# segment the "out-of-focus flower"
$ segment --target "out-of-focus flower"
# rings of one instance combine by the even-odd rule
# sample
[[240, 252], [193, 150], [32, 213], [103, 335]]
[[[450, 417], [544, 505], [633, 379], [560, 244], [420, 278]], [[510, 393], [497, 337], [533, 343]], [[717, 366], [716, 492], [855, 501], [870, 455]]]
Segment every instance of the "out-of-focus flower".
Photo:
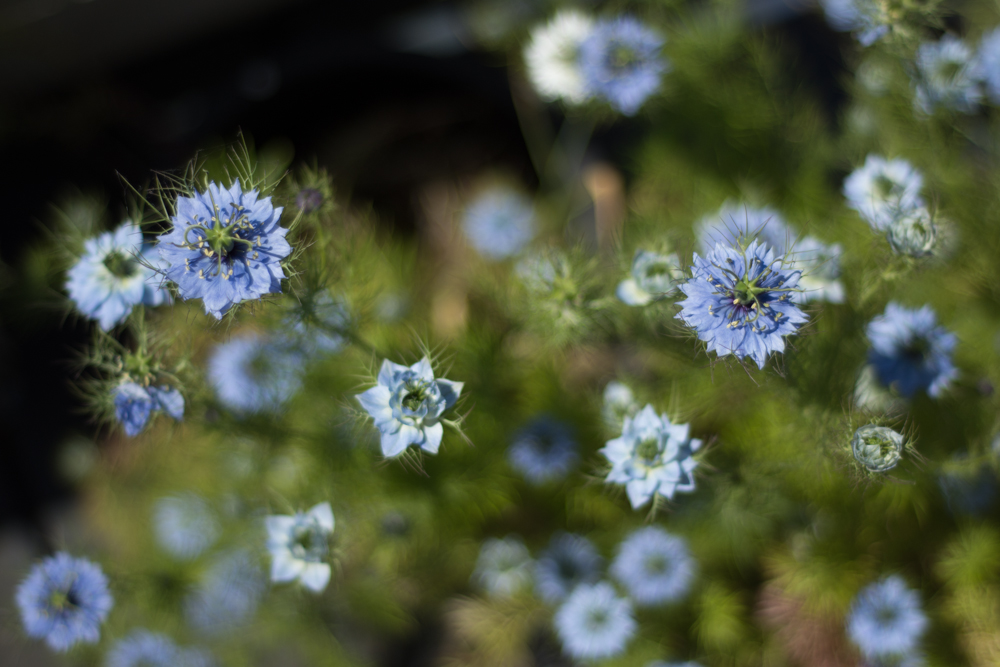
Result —
[[609, 20], [599, 21], [581, 46], [580, 59], [583, 76], [588, 93], [605, 99], [618, 111], [629, 116], [634, 115], [648, 98], [660, 88], [662, 75], [670, 70], [670, 65], [661, 52], [665, 40], [661, 35], [633, 17], [625, 16]]
[[930, 213], [926, 208], [921, 206], [902, 211], [892, 221], [888, 226], [886, 236], [892, 248], [896, 253], [918, 258], [930, 256], [933, 252], [937, 239], [937, 230]]
[[106, 331], [125, 319], [136, 305], [157, 306], [170, 300], [169, 293], [160, 285], [162, 278], [152, 269], [142, 263], [151, 261], [143, 253], [143, 237], [140, 228], [127, 220], [113, 232], [106, 232], [85, 242], [84, 253], [67, 273], [66, 289], [80, 313], [98, 321], [102, 329]]
[[26, 633], [30, 637], [44, 639], [52, 650], [64, 652], [77, 643], [96, 643], [100, 637], [100, 628], [113, 606], [113, 599], [108, 590], [108, 581], [99, 566], [83, 558], [75, 558], [64, 552], [59, 552], [35, 565], [27, 577], [17, 589], [16, 598]]
[[583, 584], [576, 587], [559, 608], [554, 617], [554, 626], [566, 654], [575, 659], [599, 659], [612, 657], [621, 654], [637, 630], [637, 624], [633, 616], [632, 606], [628, 599], [620, 597], [609, 583], [602, 582], [595, 584]]
[[378, 384], [356, 397], [371, 417], [381, 434], [381, 448], [384, 456], [391, 457], [400, 455], [412, 444], [432, 454], [437, 454], [443, 437], [442, 413], [456, 403], [464, 383], [443, 379], [435, 379], [429, 359], [424, 358], [409, 367], [384, 360], [377, 379]]
[[866, 587], [860, 592], [852, 603], [846, 622], [848, 636], [868, 660], [880, 660], [888, 658], [901, 658], [915, 652], [929, 621], [922, 610], [918, 592], [909, 589], [902, 577], [893, 575]]
[[694, 661], [680, 662], [653, 661], [647, 664], [646, 667], [703, 667], [700, 663]]
[[331, 565], [325, 561], [329, 558], [329, 537], [334, 529], [334, 517], [330, 504], [326, 502], [316, 505], [306, 512], [299, 512], [294, 515], [275, 515], [264, 517], [268, 535], [268, 549], [272, 557], [271, 580], [275, 582], [285, 582], [297, 579], [307, 588], [318, 593], [325, 589], [331, 576]]
[[967, 113], [973, 113], [982, 99], [982, 75], [979, 61], [971, 49], [960, 39], [947, 33], [938, 42], [924, 42], [917, 50], [915, 62], [916, 70], [913, 77], [915, 92], [914, 105], [922, 112], [930, 114], [941, 107]]
[[685, 278], [677, 254], [664, 255], [640, 249], [636, 251], [630, 271], [631, 277], [619, 283], [615, 294], [621, 301], [630, 306], [645, 306], [652, 302], [666, 298], [676, 290], [678, 284]]
[[173, 641], [165, 635], [141, 629], [135, 629], [126, 637], [116, 642], [109, 651], [105, 660], [105, 667], [187, 667], [187, 663], [181, 661], [183, 653]]
[[238, 413], [279, 412], [287, 401], [300, 388], [303, 359], [300, 355], [256, 333], [249, 333], [218, 345], [214, 348], [208, 361], [208, 377], [220, 402], [229, 409]]
[[632, 390], [626, 385], [617, 381], [611, 381], [606, 385], [603, 395], [602, 415], [607, 426], [614, 431], [621, 429], [625, 418], [634, 416], [639, 411], [639, 405], [635, 400]]
[[183, 418], [185, 403], [181, 392], [166, 385], [156, 386], [145, 386], [132, 382], [125, 382], [114, 389], [114, 403], [116, 419], [123, 427], [128, 436], [135, 437], [143, 430], [153, 411], [163, 411], [179, 422]]
[[206, 312], [219, 319], [234, 305], [243, 301], [259, 299], [265, 294], [282, 291], [280, 281], [285, 277], [280, 261], [291, 253], [292, 249], [285, 238], [288, 230], [278, 225], [283, 207], [273, 207], [270, 197], [259, 198], [256, 188], [244, 193], [238, 179], [226, 190], [213, 181], [205, 192], [197, 192], [191, 197], [178, 197], [171, 230], [158, 238], [159, 254], [169, 266], [165, 271], [167, 278], [176, 283], [183, 299], [202, 298]]
[[828, 22], [834, 29], [843, 32], [852, 32], [859, 42], [864, 46], [869, 46], [884, 36], [889, 33], [889, 26], [877, 3], [872, 0], [821, 0], [821, 5]]
[[246, 550], [233, 550], [219, 555], [210, 566], [200, 586], [188, 595], [184, 603], [184, 613], [189, 626], [205, 635], [216, 636], [224, 634], [249, 622], [255, 613], [266, 587], [263, 573], [254, 558]]
[[524, 57], [529, 79], [540, 96], [548, 100], [562, 99], [571, 104], [580, 104], [590, 97], [583, 78], [579, 59], [581, 46], [593, 31], [593, 19], [575, 10], [561, 10], [547, 23], [536, 26], [532, 31], [524, 52]]
[[857, 429], [851, 441], [852, 453], [854, 457], [866, 470], [876, 473], [885, 472], [895, 467], [901, 459], [906, 441], [903, 435], [888, 427], [867, 424]]
[[691, 279], [679, 286], [689, 298], [678, 303], [683, 309], [675, 316], [696, 331], [699, 339], [706, 342], [709, 351], [715, 351], [718, 356], [733, 355], [741, 360], [748, 356], [762, 369], [771, 353], [782, 353], [785, 345], [783, 336], [794, 334], [807, 317], [793, 302], [790, 295], [797, 290], [801, 272], [784, 266], [783, 261], [766, 245], [753, 241], [745, 249], [718, 245], [704, 259], [695, 253]]
[[291, 308], [283, 323], [283, 328], [287, 333], [289, 342], [307, 355], [333, 354], [341, 350], [347, 342], [346, 335], [351, 325], [351, 311], [346, 299], [340, 296], [335, 296], [328, 288], [313, 294], [305, 296]]
[[984, 34], [977, 55], [978, 64], [977, 69], [983, 78], [984, 88], [990, 100], [995, 104], [1000, 104], [1000, 26]]
[[163, 497], [156, 501], [152, 511], [154, 535], [158, 544], [167, 552], [178, 559], [189, 560], [198, 557], [217, 540], [219, 532], [219, 525], [210, 507], [202, 498], [192, 493], [187, 493], [180, 495]]
[[510, 464], [524, 476], [530, 483], [538, 485], [564, 478], [577, 460], [577, 445], [570, 429], [566, 424], [549, 416], [540, 416], [515, 434], [507, 453]]
[[607, 458], [612, 465], [605, 482], [624, 484], [632, 507], [637, 508], [643, 506], [657, 494], [671, 500], [676, 492], [689, 492], [694, 490], [696, 484], [692, 473], [698, 464], [691, 455], [700, 448], [702, 440], [690, 438], [688, 424], [672, 424], [665, 415], [657, 415], [652, 406], [648, 405], [634, 417], [626, 417], [623, 422], [622, 435], [608, 442], [599, 452]]
[[554, 603], [563, 599], [573, 591], [576, 586], [585, 583], [593, 583], [600, 579], [603, 560], [592, 543], [583, 536], [558, 532], [553, 538], [549, 546], [535, 563], [535, 587], [540, 597], [547, 603]]
[[887, 160], [880, 156], [871, 154], [866, 157], [864, 165], [853, 172], [844, 180], [843, 193], [847, 201], [847, 205], [854, 209], [877, 231], [884, 231], [901, 212], [925, 205], [920, 193], [923, 183], [923, 175], [904, 159]]
[[877, 316], [870, 322], [866, 330], [871, 347], [869, 351], [869, 362], [883, 385], [894, 389], [903, 396], [908, 398], [923, 390], [933, 397], [939, 397], [957, 375], [951, 356], [957, 341], [956, 336], [937, 324], [935, 313], [928, 305], [918, 310], [907, 309], [894, 302], [889, 302], [883, 315]]
[[624, 585], [632, 599], [640, 606], [653, 606], [677, 601], [686, 596], [691, 587], [697, 568], [684, 539], [652, 525], [633, 532], [620, 546], [610, 569], [612, 576]]
[[488, 595], [496, 597], [509, 597], [531, 586], [532, 562], [529, 551], [520, 539], [514, 536], [508, 536], [502, 539], [490, 538], [483, 541], [472, 577], [473, 582], [486, 591]]
[[483, 193], [470, 203], [463, 218], [463, 228], [466, 236], [472, 246], [482, 255], [494, 260], [501, 260], [518, 254], [533, 238], [536, 230], [535, 214], [532, 203], [527, 197], [506, 188], [494, 188]]
[[938, 484], [952, 514], [977, 516], [986, 513], [993, 505], [997, 495], [997, 478], [992, 467], [986, 464], [974, 465], [963, 465], [962, 459], [968, 455], [964, 453], [954, 456], [951, 466], [943, 467], [937, 478]]

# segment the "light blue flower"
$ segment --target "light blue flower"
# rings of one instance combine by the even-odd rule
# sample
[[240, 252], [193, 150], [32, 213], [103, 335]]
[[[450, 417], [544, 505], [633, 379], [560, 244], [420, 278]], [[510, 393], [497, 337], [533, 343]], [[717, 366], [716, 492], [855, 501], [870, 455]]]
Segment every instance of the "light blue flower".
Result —
[[656, 495], [671, 499], [677, 491], [688, 492], [695, 490], [695, 481], [692, 473], [698, 464], [691, 455], [701, 447], [702, 440], [690, 438], [688, 424], [672, 424], [666, 415], [657, 415], [652, 406], [648, 405], [633, 417], [626, 417], [623, 422], [622, 435], [608, 442], [599, 452], [613, 465], [606, 478], [607, 483], [625, 484], [628, 497], [633, 508], [642, 507]]
[[509, 597], [529, 587], [531, 581], [532, 563], [530, 553], [521, 540], [514, 536], [508, 536], [502, 539], [490, 538], [483, 541], [471, 580], [493, 597]]
[[635, 400], [632, 390], [626, 385], [617, 381], [612, 381], [607, 384], [603, 393], [602, 416], [606, 425], [613, 431], [620, 431], [625, 417], [632, 417], [639, 411], [639, 405]]
[[132, 631], [127, 637], [116, 642], [109, 651], [105, 659], [105, 667], [187, 667], [182, 661], [182, 652], [176, 644], [168, 637], [162, 634], [139, 629]]
[[640, 606], [654, 606], [681, 600], [689, 593], [697, 570], [696, 564], [689, 552], [686, 540], [654, 526], [650, 526], [635, 531], [619, 545], [618, 551], [610, 569], [612, 576], [625, 586], [631, 598]]
[[290, 311], [284, 319], [282, 327], [287, 334], [290, 343], [309, 356], [332, 354], [341, 350], [347, 343], [347, 334], [350, 330], [352, 317], [348, 302], [343, 296], [335, 296], [329, 289], [324, 289], [315, 294], [305, 296]]
[[173, 228], [158, 238], [159, 254], [168, 265], [165, 271], [167, 278], [177, 284], [181, 297], [185, 299], [202, 298], [206, 312], [219, 318], [235, 304], [281, 291], [281, 281], [285, 276], [280, 262], [293, 251], [285, 238], [288, 230], [279, 225], [282, 207], [273, 208], [270, 197], [259, 198], [256, 188], [244, 193], [237, 179], [227, 191], [213, 181], [205, 192], [197, 192], [191, 197], [178, 197], [175, 214], [171, 220]]
[[906, 160], [898, 159], [888, 160], [880, 156], [871, 154], [866, 157], [864, 165], [853, 172], [844, 180], [843, 191], [848, 206], [854, 209], [877, 231], [885, 231], [900, 212], [926, 205], [920, 194], [923, 184], [923, 175]]
[[136, 305], [157, 306], [170, 300], [169, 294], [161, 285], [162, 278], [144, 264], [151, 261], [143, 252], [143, 237], [140, 228], [127, 220], [113, 232], [107, 232], [85, 242], [84, 253], [68, 272], [66, 286], [69, 296], [81, 313], [98, 321], [102, 329], [106, 331], [125, 319]]
[[272, 557], [271, 578], [272, 582], [286, 582], [298, 579], [302, 585], [316, 593], [323, 592], [331, 577], [331, 567], [329, 563], [329, 537], [334, 529], [334, 517], [330, 504], [325, 502], [316, 505], [306, 512], [298, 512], [294, 515], [274, 515], [265, 517], [268, 540], [267, 547]]
[[828, 22], [833, 29], [843, 32], [852, 32], [858, 41], [864, 46], [869, 46], [889, 32], [889, 26], [877, 3], [870, 0], [821, 0], [821, 5]]
[[179, 422], [183, 418], [185, 403], [181, 392], [166, 385], [156, 386], [144, 386], [130, 381], [118, 385], [114, 391], [114, 403], [116, 419], [123, 427], [128, 436], [135, 437], [143, 430], [152, 412], [163, 411]]
[[1000, 26], [984, 34], [980, 46], [977, 56], [978, 63], [977, 70], [982, 75], [985, 90], [990, 100], [995, 104], [1000, 104]]
[[697, 333], [699, 339], [707, 343], [708, 351], [714, 351], [719, 356], [734, 355], [740, 360], [749, 357], [762, 369], [771, 354], [784, 352], [784, 336], [795, 334], [807, 317], [795, 304], [791, 296], [797, 289], [801, 272], [786, 266], [782, 257], [776, 255], [767, 245], [753, 241], [745, 248], [717, 245], [704, 259], [695, 253], [691, 279], [679, 286], [689, 298], [678, 303], [683, 309], [676, 316]]
[[464, 383], [435, 378], [429, 359], [424, 358], [408, 368], [385, 359], [378, 375], [378, 384], [357, 396], [358, 401], [371, 416], [381, 435], [381, 448], [384, 456], [391, 457], [400, 455], [412, 444], [432, 454], [437, 454], [443, 437], [442, 413], [456, 403]]
[[516, 192], [503, 188], [494, 188], [481, 194], [467, 206], [463, 220], [463, 228], [466, 236], [472, 246], [481, 254], [493, 260], [501, 260], [518, 254], [532, 239], [536, 232], [536, 222], [532, 202], [526, 197]]
[[220, 529], [217, 519], [208, 504], [200, 497], [192, 493], [187, 493], [180, 495], [163, 497], [157, 500], [152, 508], [153, 527], [154, 535], [159, 546], [171, 555], [179, 559], [188, 560], [198, 557], [215, 542], [218, 537]]
[[947, 33], [938, 42], [925, 42], [918, 47], [915, 60], [916, 70], [914, 77], [915, 96], [914, 103], [918, 110], [930, 114], [940, 107], [973, 114], [982, 98], [982, 75], [979, 62], [969, 47], [961, 39]]
[[910, 655], [917, 649], [921, 638], [928, 625], [928, 619], [922, 610], [919, 593], [908, 588], [903, 578], [894, 574], [864, 588], [853, 601], [846, 620], [847, 633], [852, 642], [859, 648], [866, 659], [877, 660]]
[[20, 611], [26, 633], [29, 637], [43, 639], [53, 651], [64, 652], [77, 643], [95, 643], [99, 641], [101, 627], [112, 607], [114, 601], [108, 590], [108, 581], [99, 566], [83, 558], [75, 558], [64, 552], [59, 552], [35, 565], [27, 577], [18, 587], [15, 598]]
[[510, 464], [524, 476], [530, 483], [538, 485], [564, 478], [577, 461], [577, 444], [569, 428], [566, 424], [548, 416], [541, 416], [534, 420], [515, 434], [507, 453]]
[[257, 562], [246, 550], [235, 550], [218, 555], [209, 567], [201, 584], [184, 599], [184, 615], [189, 626], [205, 635], [216, 636], [221, 635], [250, 622], [255, 613], [266, 588], [264, 576]]
[[665, 41], [662, 36], [633, 17], [625, 16], [609, 20], [603, 20], [596, 23], [591, 34], [583, 43], [580, 50], [580, 64], [586, 87], [590, 94], [604, 98], [618, 111], [629, 116], [634, 115], [648, 98], [660, 88], [662, 75], [671, 69], [669, 62], [660, 54]]
[[894, 252], [916, 258], [928, 257], [933, 254], [937, 239], [937, 228], [930, 213], [927, 208], [921, 206], [902, 211], [894, 218], [887, 228], [886, 237]]
[[575, 659], [593, 660], [613, 657], [622, 653], [636, 632], [637, 624], [633, 616], [632, 606], [628, 599], [620, 597], [609, 583], [601, 582], [596, 584], [581, 584], [569, 595], [555, 614], [554, 627], [567, 655]]
[[576, 586], [586, 583], [594, 583], [600, 579], [603, 560], [592, 543], [583, 536], [558, 532], [552, 539], [551, 543], [535, 563], [535, 587], [540, 597], [546, 602], [551, 604], [562, 600], [574, 590]]
[[664, 255], [639, 249], [634, 256], [630, 273], [631, 277], [621, 282], [616, 289], [616, 296], [624, 303], [631, 306], [644, 306], [654, 301], [661, 300], [671, 295], [677, 288], [677, 284], [685, 279], [676, 254]]
[[935, 312], [927, 305], [918, 310], [907, 309], [894, 302], [889, 302], [883, 315], [877, 316], [869, 323], [866, 332], [871, 346], [868, 359], [882, 385], [892, 388], [907, 399], [924, 390], [932, 397], [939, 397], [957, 375], [951, 356], [957, 341], [954, 334], [937, 325]]
[[214, 389], [218, 400], [227, 408], [238, 413], [279, 412], [300, 387], [303, 362], [301, 355], [256, 333], [249, 333], [218, 345], [214, 348], [208, 361], [208, 378]]

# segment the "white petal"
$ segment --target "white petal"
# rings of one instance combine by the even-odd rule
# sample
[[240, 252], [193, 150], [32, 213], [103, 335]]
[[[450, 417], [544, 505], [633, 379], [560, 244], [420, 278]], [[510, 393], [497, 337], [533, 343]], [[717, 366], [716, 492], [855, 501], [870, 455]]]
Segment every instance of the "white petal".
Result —
[[295, 558], [286, 550], [272, 555], [271, 581], [280, 582], [292, 581], [301, 575], [307, 564], [303, 561]]
[[312, 507], [307, 514], [316, 520], [319, 525], [327, 532], [333, 532], [335, 523], [334, 516], [329, 502], [323, 502]]
[[331, 576], [331, 568], [329, 564], [323, 563], [309, 563], [305, 567], [301, 574], [300, 579], [303, 586], [317, 593], [322, 592], [327, 586]]

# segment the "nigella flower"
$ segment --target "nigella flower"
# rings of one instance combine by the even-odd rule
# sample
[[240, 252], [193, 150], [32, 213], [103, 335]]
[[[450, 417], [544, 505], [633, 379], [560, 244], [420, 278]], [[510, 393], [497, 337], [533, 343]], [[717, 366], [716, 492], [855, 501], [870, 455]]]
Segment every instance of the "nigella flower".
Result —
[[535, 586], [540, 597], [549, 604], [562, 600], [574, 590], [576, 586], [585, 583], [594, 583], [600, 579], [603, 560], [592, 543], [583, 536], [558, 532], [553, 538], [549, 546], [535, 563]]
[[536, 225], [533, 205], [528, 198], [514, 191], [502, 188], [494, 188], [483, 193], [470, 203], [465, 212], [463, 219], [463, 228], [466, 236], [472, 246], [481, 254], [493, 260], [501, 260], [518, 254], [534, 237]]
[[239, 413], [278, 412], [300, 387], [303, 361], [301, 355], [258, 334], [250, 333], [215, 346], [208, 361], [208, 377], [220, 402], [229, 409]]
[[983, 83], [987, 95], [994, 104], [1000, 104], [1000, 26], [985, 34], [982, 39], [977, 56], [978, 62], [978, 70], [984, 79]]
[[920, 193], [923, 183], [923, 175], [904, 159], [887, 160], [880, 156], [871, 154], [866, 157], [864, 165], [853, 172], [844, 180], [843, 193], [847, 201], [847, 205], [854, 209], [877, 231], [884, 231], [900, 212], [925, 205]]
[[118, 385], [114, 390], [114, 403], [116, 419], [123, 427], [128, 436], [134, 437], [142, 431], [153, 411], [163, 411], [179, 422], [183, 417], [185, 404], [181, 391], [165, 385], [158, 386], [144, 386], [130, 381]]
[[901, 459], [905, 446], [905, 439], [903, 435], [888, 427], [867, 424], [857, 429], [851, 441], [852, 453], [854, 457], [866, 470], [876, 473], [885, 472], [895, 467]]
[[285, 277], [280, 261], [291, 253], [292, 248], [285, 239], [288, 230], [279, 226], [282, 207], [273, 208], [270, 197], [259, 198], [257, 189], [244, 192], [237, 179], [227, 191], [213, 181], [205, 192], [197, 192], [191, 197], [178, 197], [170, 231], [160, 236], [158, 242], [159, 254], [168, 265], [165, 271], [167, 278], [176, 283], [183, 299], [202, 298], [206, 311], [219, 319], [233, 305], [247, 300], [258, 299], [265, 294], [281, 291], [280, 281]]
[[308, 355], [333, 354], [342, 349], [347, 342], [346, 336], [351, 326], [351, 311], [346, 299], [341, 296], [335, 296], [328, 288], [313, 294], [304, 296], [291, 310], [283, 322], [283, 329], [289, 333], [289, 341]]
[[610, 20], [602, 20], [595, 25], [591, 34], [582, 44], [580, 54], [581, 68], [588, 92], [606, 99], [615, 109], [628, 116], [634, 115], [648, 98], [660, 88], [662, 75], [670, 70], [670, 65], [660, 52], [665, 41], [662, 36], [633, 17], [625, 16]]
[[566, 654], [575, 659], [599, 659], [612, 657], [621, 654], [637, 630], [637, 624], [633, 616], [632, 606], [628, 599], [620, 597], [609, 583], [601, 582], [596, 584], [582, 584], [575, 588], [555, 614], [554, 626]]
[[626, 417], [623, 422], [622, 433], [620, 437], [607, 442], [605, 447], [598, 451], [611, 462], [612, 467], [606, 478], [607, 483], [626, 484], [626, 492], [633, 508], [641, 507], [657, 495], [671, 500], [677, 491], [687, 492], [694, 491], [695, 483], [692, 473], [698, 464], [691, 455], [702, 445], [702, 440], [689, 438], [689, 425], [672, 424], [665, 415], [657, 415], [650, 404], [633, 417]]
[[593, 29], [592, 19], [575, 10], [561, 10], [547, 24], [535, 26], [523, 53], [529, 79], [540, 96], [548, 100], [564, 99], [567, 103], [576, 104], [584, 102], [589, 96], [580, 67], [579, 55], [582, 44], [590, 35]]
[[150, 632], [142, 629], [132, 631], [127, 637], [116, 642], [107, 655], [105, 661], [105, 667], [187, 667], [182, 660], [183, 653], [179, 648], [170, 638], [162, 634]]
[[665, 255], [639, 249], [634, 256], [630, 272], [631, 277], [621, 282], [616, 289], [616, 296], [624, 303], [631, 306], [645, 306], [652, 302], [666, 298], [676, 290], [677, 284], [683, 280], [684, 274], [676, 254]]
[[68, 272], [66, 286], [69, 296], [80, 312], [98, 321], [102, 329], [106, 331], [125, 319], [136, 305], [157, 306], [170, 300], [168, 292], [160, 286], [161, 279], [154, 270], [143, 264], [151, 261], [143, 255], [143, 237], [140, 228], [130, 221], [126, 221], [113, 232], [107, 232], [85, 242], [84, 253]]
[[27, 636], [43, 639], [55, 651], [64, 652], [77, 643], [96, 643], [99, 639], [101, 626], [113, 606], [113, 599], [108, 590], [108, 581], [99, 566], [83, 558], [75, 558], [64, 552], [59, 552], [35, 565], [16, 591], [16, 598]]
[[516, 433], [507, 453], [510, 464], [530, 482], [537, 485], [564, 478], [577, 461], [577, 444], [569, 428], [566, 424], [548, 416], [540, 416]]
[[877, 316], [870, 322], [866, 330], [871, 347], [869, 351], [869, 361], [881, 383], [896, 390], [901, 395], [908, 398], [923, 390], [933, 397], [939, 397], [958, 373], [950, 358], [957, 341], [956, 336], [936, 324], [935, 312], [927, 305], [918, 310], [908, 309], [890, 301], [883, 315]]
[[302, 585], [317, 593], [325, 590], [331, 575], [331, 567], [326, 561], [329, 556], [329, 537], [334, 529], [334, 517], [330, 504], [326, 502], [316, 505], [306, 512], [298, 512], [294, 515], [277, 515], [264, 517], [268, 535], [268, 549], [272, 557], [271, 580], [275, 582], [286, 582], [298, 579]]
[[221, 554], [211, 563], [200, 586], [188, 594], [184, 602], [184, 614], [189, 625], [203, 634], [217, 636], [248, 623], [253, 617], [266, 587], [266, 583], [261, 569], [250, 553], [242, 549]]
[[942, 107], [972, 114], [981, 100], [981, 73], [979, 64], [971, 49], [960, 39], [947, 33], [938, 42], [925, 42], [918, 47], [915, 60], [916, 70], [914, 77], [915, 96], [914, 103], [919, 110], [929, 114]]
[[909, 589], [902, 577], [893, 575], [866, 587], [858, 594], [852, 603], [846, 622], [848, 635], [868, 660], [902, 657], [911, 653], [916, 649], [929, 621], [922, 610], [918, 592]]
[[602, 416], [606, 425], [613, 430], [621, 430], [624, 418], [633, 416], [639, 411], [639, 406], [636, 402], [632, 390], [626, 385], [617, 381], [611, 381], [606, 385], [603, 395]]
[[200, 497], [192, 493], [162, 497], [155, 502], [152, 512], [154, 535], [159, 546], [178, 559], [189, 560], [199, 556], [217, 540], [220, 528], [214, 514], [208, 504]]
[[621, 543], [610, 569], [612, 575], [625, 586], [630, 596], [638, 605], [649, 606], [679, 601], [689, 592], [697, 569], [688, 549], [686, 540], [654, 526], [649, 526], [635, 531]]
[[892, 249], [897, 253], [916, 258], [926, 257], [932, 255], [937, 241], [937, 228], [930, 213], [925, 207], [921, 206], [902, 211], [889, 224], [886, 235]]
[[679, 286], [688, 298], [678, 303], [683, 309], [675, 316], [697, 332], [699, 339], [707, 343], [709, 351], [715, 351], [718, 356], [733, 355], [740, 360], [748, 356], [762, 369], [770, 353], [784, 351], [784, 336], [795, 334], [807, 317], [794, 303], [790, 295], [797, 290], [801, 272], [784, 266], [784, 258], [778, 257], [767, 245], [752, 241], [749, 246], [734, 248], [718, 244], [704, 259], [695, 253], [691, 279]]
[[443, 379], [435, 379], [429, 359], [424, 358], [408, 367], [385, 360], [378, 375], [378, 384], [356, 397], [358, 401], [372, 417], [381, 434], [381, 448], [384, 456], [391, 457], [400, 455], [412, 444], [432, 454], [437, 454], [443, 436], [442, 413], [456, 403], [464, 383]]
[[528, 550], [518, 537], [508, 536], [502, 539], [488, 538], [482, 543], [472, 578], [473, 582], [485, 590], [491, 597], [509, 597], [522, 590], [527, 588], [531, 580], [532, 561]]
[[860, 43], [864, 46], [869, 46], [889, 32], [890, 25], [886, 23], [886, 19], [876, 3], [871, 0], [821, 0], [821, 4], [829, 25], [840, 32], [852, 32]]

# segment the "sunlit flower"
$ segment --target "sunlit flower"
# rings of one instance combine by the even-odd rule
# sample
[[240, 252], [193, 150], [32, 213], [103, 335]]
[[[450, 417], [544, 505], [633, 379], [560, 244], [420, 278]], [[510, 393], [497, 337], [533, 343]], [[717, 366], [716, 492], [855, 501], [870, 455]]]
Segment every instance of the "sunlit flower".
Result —
[[325, 590], [331, 575], [331, 566], [327, 561], [329, 557], [329, 537], [334, 529], [334, 517], [330, 504], [326, 502], [315, 505], [307, 512], [299, 512], [294, 515], [274, 515], [265, 517], [268, 539], [267, 547], [272, 557], [271, 580], [275, 582], [285, 582], [297, 579], [307, 588], [317, 593]]
[[603, 582], [595, 584], [581, 584], [569, 595], [557, 611], [554, 618], [554, 626], [566, 654], [574, 659], [599, 659], [612, 657], [621, 654], [637, 631], [637, 624], [633, 616], [632, 606], [628, 600], [619, 596], [610, 584]]
[[589, 97], [582, 74], [579, 59], [580, 46], [590, 35], [593, 29], [593, 20], [576, 10], [561, 10], [547, 23], [536, 26], [532, 31], [524, 52], [524, 57], [529, 78], [540, 96], [548, 100], [563, 99], [570, 104], [579, 104]]
[[880, 156], [872, 154], [867, 156], [864, 165], [853, 172], [844, 180], [843, 193], [847, 201], [847, 205], [854, 209], [876, 230], [884, 231], [900, 212], [925, 205], [920, 195], [923, 184], [923, 175], [904, 159], [887, 160]]
[[974, 112], [982, 97], [981, 81], [982, 77], [978, 61], [970, 48], [961, 39], [947, 33], [938, 42], [925, 42], [918, 47], [915, 60], [916, 72], [914, 79], [915, 95], [914, 104], [919, 110], [929, 114], [942, 107], [968, 113]]
[[535, 586], [539, 595], [545, 602], [554, 603], [564, 599], [578, 585], [585, 583], [593, 583], [600, 579], [603, 560], [592, 543], [583, 536], [558, 532], [553, 538], [549, 546], [541, 555], [535, 564]]
[[612, 575], [625, 586], [630, 596], [638, 605], [649, 606], [663, 604], [680, 600], [689, 593], [697, 568], [690, 554], [685, 540], [654, 526], [649, 526], [635, 531], [621, 544], [610, 569]]
[[672, 69], [661, 53], [664, 41], [662, 36], [633, 17], [625, 16], [609, 20], [599, 21], [581, 47], [580, 62], [587, 90], [593, 95], [604, 98], [618, 111], [629, 116], [634, 115], [648, 98], [660, 88], [662, 75]]

